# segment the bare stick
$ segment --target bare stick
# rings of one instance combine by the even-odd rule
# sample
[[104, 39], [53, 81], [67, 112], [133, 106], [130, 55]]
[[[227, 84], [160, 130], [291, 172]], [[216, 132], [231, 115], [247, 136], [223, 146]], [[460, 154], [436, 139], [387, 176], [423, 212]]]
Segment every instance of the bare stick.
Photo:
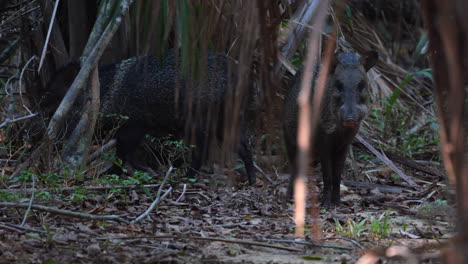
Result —
[[162, 189], [169, 176], [173, 169], [172, 165], [168, 170], [163, 180], [157, 193], [156, 198], [146, 211], [141, 215], [135, 219], [131, 221], [131, 224], [133, 224], [139, 221], [145, 217], [154, 209], [157, 204], [161, 201], [172, 191], [172, 187], [168, 187], [170, 188], [164, 193], [162, 197], [160, 197]]
[[322, 238], [322, 240], [328, 240], [337, 239], [344, 240], [350, 242], [356, 246], [361, 249], [362, 249], [366, 248], [360, 244], [360, 243], [355, 240], [349, 238], [343, 237], [329, 237], [325, 238]]
[[157, 193], [156, 200], [159, 198], [163, 187], [169, 177], [171, 172], [172, 172], [173, 168], [171, 165], [170, 167], [166, 173], [166, 174], [163, 180]]
[[[27, 62], [23, 68], [22, 69], [19, 80], [19, 91], [18, 93], [20, 97], [22, 104], [23, 108], [27, 110], [28, 114], [28, 115], [21, 117], [17, 118], [13, 118], [12, 115], [12, 111], [9, 110], [7, 116], [2, 124], [0, 124], [0, 128], [1, 128], [9, 124], [9, 123], [13, 123], [19, 121], [30, 118], [36, 115], [37, 114], [32, 113], [25, 103], [22, 94], [22, 80], [24, 72], [28, 66], [36, 57], [32, 56]], [[9, 91], [9, 89], [5, 89], [6, 94], [10, 97], [11, 100], [10, 104], [13, 105], [13, 95], [16, 94], [12, 91]], [[13, 76], [8, 79], [6, 84], [5, 87], [8, 87], [8, 85], [10, 81], [14, 76]]]
[[327, 248], [339, 249], [346, 250], [353, 250], [352, 248], [348, 247], [331, 245], [327, 245], [309, 242], [307, 241], [295, 240], [291, 240], [273, 239], [260, 239], [263, 241], [277, 242], [284, 243], [288, 243], [301, 244], [303, 245], [316, 247]]
[[287, 247], [279, 246], [263, 243], [258, 242], [241, 240], [225, 239], [220, 238], [202, 237], [185, 237], [181, 236], [180, 238], [184, 239], [199, 240], [214, 241], [218, 241], [228, 243], [242, 244], [258, 246], [272, 248], [290, 251], [300, 252], [303, 250]]
[[179, 197], [175, 202], [179, 202], [181, 199], [185, 194], [187, 188], [187, 184], [184, 184], [183, 186], [183, 190], [181, 195]]
[[160, 201], [161, 201], [172, 191], [172, 187], [169, 187], [169, 188], [161, 197], [156, 199], [145, 212], [134, 220], [129, 223], [134, 224], [142, 219], [148, 215]]
[[[164, 235], [159, 236], [146, 236], [126, 237], [110, 238], [111, 239], [117, 239], [121, 240], [130, 239], [144, 239], [142, 238], [151, 239], [182, 239], [197, 240], [214, 241], [218, 241], [228, 243], [240, 244], [258, 246], [278, 249], [290, 251], [301, 252], [302, 250], [294, 248], [279, 246], [264, 243], [252, 241], [240, 240], [228, 239], [209, 237], [200, 237], [182, 236]], [[107, 237], [105, 238], [96, 238], [102, 240], [108, 240], [109, 238]]]
[[22, 233], [24, 231], [22, 230], [29, 231], [37, 233], [41, 233], [45, 234], [47, 233], [46, 231], [33, 228], [25, 226], [15, 225], [16, 224], [4, 223], [6, 224], [0, 226], [4, 227], [6, 227], [5, 226], [17, 229], [20, 229]]
[[47, 188], [35, 189], [31, 188], [25, 189], [0, 189], [0, 191], [8, 192], [13, 193], [17, 193], [21, 192], [22, 193], [39, 192], [43, 192], [53, 190], [64, 191], [68, 191], [80, 189], [99, 191], [101, 190], [118, 189], [127, 189], [148, 188], [158, 187], [161, 185], [159, 184], [148, 184], [146, 185], [117, 185], [95, 186], [79, 186], [73, 187], [51, 188]]
[[[93, 220], [110, 220], [118, 222], [130, 223], [117, 215], [95, 215], [75, 212], [67, 210], [63, 210], [51, 207], [44, 206], [40, 205], [32, 205], [31, 208], [35, 210], [43, 211], [55, 214], [84, 219]], [[1, 202], [0, 201], [0, 206], [12, 207], [19, 208], [28, 208], [30, 204], [24, 203]]]
[[264, 172], [263, 171], [257, 164], [254, 164], [254, 166], [267, 180], [272, 184], [274, 183], [272, 179]]
[[29, 167], [32, 162], [37, 160], [42, 152], [44, 147], [46, 146], [45, 142], [43, 141], [33, 152], [29, 158], [24, 162], [19, 164], [15, 172], [10, 175], [10, 179], [12, 179], [16, 177], [24, 170]]
[[[22, 221], [20, 225], [20, 226], [24, 226], [25, 223], [28, 215], [30, 211], [34, 198], [35, 194], [35, 191], [31, 192], [31, 199], [30, 197], [29, 205], [25, 213]], [[35, 188], [35, 175], [32, 174], [32, 189], [34, 190]]]
[[41, 56], [39, 65], [38, 69], [38, 73], [40, 71], [45, 57], [47, 48], [49, 41], [52, 29], [56, 15], [57, 9], [60, 1], [58, 0], [55, 3], [52, 15], [50, 21], [48, 30], [42, 53]]
[[18, 122], [19, 121], [30, 118], [36, 116], [36, 114], [31, 114], [29, 115], [13, 119], [8, 119], [8, 118], [4, 120], [4, 121], [1, 125], [0, 123], [0, 128], [1, 128], [10, 123]]
[[96, 159], [103, 154], [103, 153], [111, 148], [116, 145], [116, 139], [111, 139], [105, 144], [93, 153], [88, 157], [87, 162], [88, 164], [95, 160]]
[[360, 142], [374, 154], [401, 177], [409, 184], [413, 186], [417, 186], [417, 184], [408, 176], [403, 172], [390, 160], [380, 152], [376, 149], [368, 142], [363, 138], [362, 138], [360, 134], [356, 134], [356, 139]]
[[34, 60], [36, 60], [36, 56], [32, 56], [27, 62], [23, 68], [22, 68], [19, 80], [19, 91], [20, 97], [22, 104], [22, 106], [26, 109], [29, 114], [30, 115], [34, 115], [26, 105], [24, 102], [23, 96], [22, 93], [22, 81], [24, 73], [29, 64]]

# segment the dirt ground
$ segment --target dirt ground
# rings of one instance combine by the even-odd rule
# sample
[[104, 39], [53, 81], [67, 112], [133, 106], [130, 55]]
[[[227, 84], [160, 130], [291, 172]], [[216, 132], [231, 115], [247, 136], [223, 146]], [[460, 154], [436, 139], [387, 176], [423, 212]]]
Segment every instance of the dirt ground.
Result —
[[[307, 216], [305, 240], [295, 240], [294, 233], [293, 206], [285, 197], [288, 175], [283, 173], [266, 174], [272, 182], [259, 172], [256, 187], [240, 186], [230, 189], [226, 187], [227, 174], [205, 174], [200, 176], [195, 183], [187, 183], [174, 173], [162, 189], [163, 194], [172, 186], [170, 193], [143, 219], [132, 224], [117, 221], [99, 220], [90, 220], [62, 215], [32, 208], [23, 225], [25, 209], [0, 206], [0, 263], [334, 263], [354, 263], [365, 254], [380, 254], [382, 248], [403, 246], [414, 250], [411, 256], [425, 263], [439, 263], [439, 250], [453, 233], [453, 218], [454, 210], [447, 198], [451, 194], [445, 184], [432, 176], [415, 171], [406, 171], [419, 185], [414, 189], [400, 182], [391, 180], [391, 171], [377, 162], [369, 166], [357, 161], [362, 174], [381, 183], [371, 188], [342, 186], [342, 205], [338, 208], [320, 211], [320, 227], [322, 238], [320, 245], [313, 243], [309, 234], [311, 219]], [[120, 219], [130, 222], [147, 210], [157, 195], [159, 183], [145, 187], [102, 189], [92, 190], [78, 200], [71, 198], [76, 191], [58, 188], [50, 192], [50, 197], [46, 200], [36, 199], [34, 203], [69, 211], [97, 215], [117, 215]], [[83, 188], [97, 186], [94, 181], [83, 181]], [[353, 171], [348, 167], [346, 178], [352, 178]], [[28, 203], [30, 199], [26, 198], [22, 202]]]

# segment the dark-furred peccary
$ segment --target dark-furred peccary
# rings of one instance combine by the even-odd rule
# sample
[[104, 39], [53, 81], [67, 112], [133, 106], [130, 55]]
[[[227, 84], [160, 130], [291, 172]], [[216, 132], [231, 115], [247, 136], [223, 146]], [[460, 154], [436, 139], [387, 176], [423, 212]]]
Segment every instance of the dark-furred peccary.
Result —
[[[328, 78], [322, 104], [318, 128], [315, 139], [315, 152], [311, 153], [316, 162], [320, 162], [323, 180], [322, 205], [326, 207], [340, 204], [340, 182], [349, 146], [352, 142], [367, 111], [368, 85], [367, 72], [376, 62], [378, 58], [377, 52], [372, 51], [362, 56], [356, 53], [346, 52], [335, 54]], [[284, 134], [287, 152], [292, 169], [288, 190], [288, 197], [292, 197], [297, 170], [296, 158], [297, 148], [298, 105], [297, 100], [300, 91], [302, 72], [298, 72], [293, 83], [285, 97], [285, 113], [283, 121]], [[317, 65], [312, 82], [312, 89], [314, 89], [320, 67]]]
[[[199, 75], [185, 74], [180, 70], [181, 60], [176, 62], [176, 53], [172, 50], [160, 59], [151, 55], [135, 57], [113, 64], [99, 67], [99, 79], [101, 87], [100, 128], [105, 131], [116, 124], [110, 116], [120, 115], [128, 117], [119, 128], [116, 133], [117, 145], [117, 155], [124, 163], [128, 162], [135, 169], [145, 169], [136, 161], [135, 154], [146, 133], [155, 136], [166, 136], [170, 134], [180, 137], [190, 138], [185, 132], [193, 134], [195, 147], [192, 151], [192, 157], [191, 166], [188, 170], [186, 176], [193, 177], [206, 159], [209, 140], [214, 137], [221, 141], [224, 115], [225, 107], [225, 98], [229, 80], [235, 82], [236, 78], [234, 74], [228, 75], [228, 65], [232, 61], [224, 55], [209, 51], [206, 58], [206, 68], [201, 68]], [[245, 165], [248, 179], [250, 184], [254, 184], [256, 180], [252, 155], [248, 145], [245, 127], [241, 126], [238, 152]], [[212, 131], [211, 122], [215, 122], [217, 131]], [[62, 86], [68, 89], [73, 79]], [[216, 117], [208, 116], [208, 112], [217, 113]], [[185, 129], [188, 121], [191, 125], [189, 129]], [[56, 87], [53, 81], [51, 87]], [[57, 97], [63, 98], [64, 94]]]

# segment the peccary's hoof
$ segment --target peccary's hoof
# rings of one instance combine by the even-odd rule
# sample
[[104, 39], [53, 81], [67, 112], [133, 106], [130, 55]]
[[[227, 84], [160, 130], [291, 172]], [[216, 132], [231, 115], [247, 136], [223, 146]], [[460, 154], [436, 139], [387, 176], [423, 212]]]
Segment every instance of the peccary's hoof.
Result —
[[104, 173], [109, 174], [122, 175], [124, 172], [122, 168], [122, 167], [119, 166], [115, 164], [114, 164]]
[[329, 195], [328, 197], [323, 196], [321, 202], [322, 207], [326, 209], [329, 209], [333, 207], [338, 207], [340, 206], [340, 202], [339, 197], [336, 201], [336, 199], [332, 199]]
[[337, 196], [332, 196], [331, 200], [331, 204], [334, 206], [339, 207], [340, 205], [340, 199], [339, 195]]

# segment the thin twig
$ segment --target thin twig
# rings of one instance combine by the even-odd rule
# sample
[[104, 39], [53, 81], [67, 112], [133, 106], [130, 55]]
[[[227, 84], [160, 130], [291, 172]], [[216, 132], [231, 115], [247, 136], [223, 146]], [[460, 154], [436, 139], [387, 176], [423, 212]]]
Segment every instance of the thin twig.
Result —
[[28, 66], [32, 61], [37, 59], [38, 58], [34, 55], [27, 61], [25, 65], [22, 69], [20, 74], [19, 83], [19, 92], [21, 101], [23, 108], [25, 108], [29, 114], [30, 115], [34, 115], [30, 109], [27, 106], [24, 101], [22, 93], [22, 84], [23, 76], [25, 71]]
[[303, 245], [316, 247], [329, 248], [345, 250], [353, 250], [353, 248], [343, 246], [327, 245], [319, 244], [306, 241], [296, 240], [291, 240], [273, 239], [260, 239], [263, 241], [279, 242], [284, 243], [290, 243], [299, 244]]
[[16, 225], [14, 224], [6, 223], [2, 226], [7, 226], [13, 228], [21, 229], [22, 230], [34, 232], [39, 233], [43, 233], [43, 234], [47, 233], [46, 231], [33, 228], [25, 226]]
[[169, 188], [161, 197], [156, 199], [144, 213], [129, 223], [134, 224], [142, 219], [148, 215], [160, 201], [161, 201], [172, 191], [172, 187], [169, 187]]
[[157, 204], [161, 201], [172, 191], [172, 187], [168, 187], [170, 188], [164, 193], [162, 197], [160, 196], [164, 185], [169, 177], [174, 167], [170, 166], [159, 188], [155, 199], [153, 202], [145, 212], [135, 219], [130, 222], [133, 224], [139, 221], [145, 217], [154, 209]]
[[185, 194], [187, 188], [187, 184], [185, 184], [183, 185], [183, 189], [182, 193], [176, 201], [175, 200], [176, 203], [180, 201]]
[[[35, 195], [35, 191], [31, 192], [31, 197], [29, 201], [29, 205], [25, 213], [22, 221], [20, 225], [20, 226], [24, 226], [25, 223], [29, 214]], [[35, 184], [36, 178], [34, 174], [32, 174], [32, 187], [31, 189], [35, 190]]]
[[376, 149], [359, 134], [356, 134], [356, 139], [360, 142], [388, 166], [400, 176], [404, 180], [408, 183], [413, 186], [417, 186], [417, 184], [408, 176], [403, 172], [390, 160], [383, 154]]
[[210, 228], [227, 227], [236, 227], [248, 224], [247, 222], [242, 222], [240, 223], [235, 223], [223, 224], [215, 225], [203, 226], [203, 228]]
[[171, 172], [172, 172], [173, 168], [171, 165], [170, 167], [166, 173], [166, 174], [161, 184], [157, 193], [156, 199], [155, 200], [159, 199], [162, 189], [163, 189], [164, 185], [169, 177]]
[[327, 238], [322, 238], [322, 240], [328, 240], [337, 239], [344, 240], [350, 242], [356, 246], [361, 249], [362, 249], [366, 248], [360, 244], [360, 243], [355, 240], [349, 238], [343, 237], [325, 237]]
[[35, 189], [31, 188], [25, 189], [0, 189], [0, 193], [2, 191], [12, 193], [28, 193], [32, 192], [59, 191], [69, 191], [81, 189], [88, 190], [92, 190], [96, 191], [114, 189], [127, 189], [148, 188], [160, 187], [160, 184], [147, 184], [145, 185], [117, 185], [95, 186], [77, 186], [73, 187], [51, 188], [47, 188]]
[[257, 164], [254, 164], [254, 166], [267, 180], [272, 184], [274, 184], [273, 180], [265, 173], [263, 171]]
[[[84, 219], [93, 220], [110, 220], [119, 222], [130, 223], [123, 219], [118, 215], [95, 215], [83, 213], [73, 212], [75, 211], [63, 210], [59, 209], [40, 205], [32, 205], [31, 208], [35, 210], [43, 211], [55, 214]], [[0, 202], [0, 206], [12, 207], [19, 208], [28, 208], [30, 204], [22, 203]]]
[[42, 152], [46, 145], [44, 141], [42, 141], [40, 145], [34, 150], [29, 158], [24, 162], [20, 163], [15, 171], [10, 175], [10, 179], [12, 179], [16, 177], [24, 170], [29, 167], [32, 162], [37, 160]]
[[50, 21], [46, 38], [42, 52], [38, 69], [38, 73], [41, 69], [43, 64], [43, 62], [45, 58], [46, 52], [48, 45], [52, 29], [54, 22], [56, 16], [57, 10], [60, 0], [56, 0], [55, 3], [52, 15]]
[[103, 153], [111, 148], [116, 145], [116, 139], [111, 139], [105, 144], [93, 153], [87, 158], [87, 164], [91, 163], [93, 161], [98, 158], [98, 157], [102, 155], [102, 153]]
[[186, 237], [182, 236], [178, 238], [184, 239], [199, 240], [214, 241], [218, 241], [228, 243], [242, 244], [249, 245], [265, 247], [278, 249], [290, 251], [301, 252], [302, 250], [294, 248], [279, 246], [263, 243], [252, 241], [241, 240], [227, 239], [220, 238], [204, 237]]
[[36, 114], [31, 114], [29, 115], [13, 119], [8, 119], [8, 118], [4, 120], [4, 121], [1, 125], [0, 123], [0, 128], [1, 128], [10, 123], [12, 123], [16, 122], [36, 116]]

